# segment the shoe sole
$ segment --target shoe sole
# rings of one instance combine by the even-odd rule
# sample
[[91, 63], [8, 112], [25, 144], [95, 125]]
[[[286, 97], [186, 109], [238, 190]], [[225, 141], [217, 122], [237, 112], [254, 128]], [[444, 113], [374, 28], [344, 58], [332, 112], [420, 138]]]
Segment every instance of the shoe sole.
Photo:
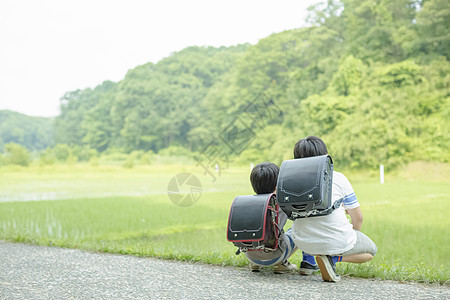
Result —
[[296, 269], [281, 269], [279, 270], [274, 268], [274, 272], [275, 274], [279, 274], [292, 273], [296, 271]]
[[336, 275], [326, 256], [316, 256], [316, 260], [320, 269], [323, 280], [329, 282], [339, 282], [340, 280], [340, 276]]
[[319, 271], [320, 270], [306, 269], [300, 269], [299, 271], [300, 275], [303, 275], [308, 276], [313, 274]]
[[290, 273], [293, 271], [290, 269], [275, 269], [274, 267], [274, 273], [277, 274], [281, 274]]
[[255, 265], [251, 264], [249, 266], [250, 271], [253, 272], [260, 272], [261, 268], [261, 266], [254, 264]]

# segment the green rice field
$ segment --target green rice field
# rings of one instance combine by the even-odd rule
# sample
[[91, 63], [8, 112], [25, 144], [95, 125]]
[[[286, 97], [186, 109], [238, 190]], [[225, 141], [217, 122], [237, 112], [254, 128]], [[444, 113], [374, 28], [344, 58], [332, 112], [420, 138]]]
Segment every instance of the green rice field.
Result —
[[[61, 165], [41, 167], [0, 167], [0, 239], [7, 241], [73, 248], [112, 253], [116, 253], [203, 262], [219, 265], [246, 266], [247, 262], [244, 255], [234, 255], [236, 248], [226, 240], [226, 226], [230, 205], [235, 196], [253, 193], [249, 181], [249, 167], [231, 167], [220, 174], [215, 182], [199, 168], [191, 165], [172, 165], [140, 166], [130, 169], [114, 166], [95, 166], [76, 164], [71, 166]], [[376, 171], [358, 172], [344, 172], [352, 183], [364, 214], [363, 232], [373, 239], [378, 247], [378, 254], [371, 262], [361, 265], [338, 263], [337, 273], [348, 276], [431, 283], [450, 284], [449, 266], [450, 242], [448, 231], [450, 223], [448, 212], [450, 208], [450, 165], [419, 162], [387, 175], [383, 186], [379, 182]], [[202, 184], [202, 193], [197, 203], [189, 207], [178, 207], [169, 200], [167, 188], [172, 177], [182, 172], [195, 174]], [[302, 256], [298, 252], [290, 261], [299, 265]]]

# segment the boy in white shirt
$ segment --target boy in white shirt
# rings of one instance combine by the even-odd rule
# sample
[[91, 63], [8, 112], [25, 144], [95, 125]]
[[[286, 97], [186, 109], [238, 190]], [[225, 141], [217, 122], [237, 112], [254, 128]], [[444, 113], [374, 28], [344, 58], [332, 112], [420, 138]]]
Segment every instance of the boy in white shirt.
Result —
[[[377, 248], [373, 241], [360, 231], [362, 226], [363, 216], [358, 201], [351, 185], [347, 178], [341, 173], [337, 172], [333, 172], [332, 198], [333, 202], [344, 197], [343, 205], [328, 215], [324, 216], [296, 219], [293, 224], [292, 236], [297, 247], [308, 254], [315, 255], [324, 281], [336, 282], [340, 280], [340, 276], [335, 273], [335, 263], [341, 261], [355, 263], [362, 263], [370, 261], [377, 252]], [[309, 136], [298, 141], [294, 148], [294, 158], [302, 158], [329, 154], [325, 144], [320, 138], [313, 136]], [[348, 220], [345, 214], [347, 212], [351, 218], [351, 224]]]

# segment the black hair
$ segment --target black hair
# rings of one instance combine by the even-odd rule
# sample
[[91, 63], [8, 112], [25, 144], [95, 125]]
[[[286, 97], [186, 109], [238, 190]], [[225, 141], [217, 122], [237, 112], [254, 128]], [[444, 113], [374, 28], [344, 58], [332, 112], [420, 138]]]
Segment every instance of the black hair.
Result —
[[256, 194], [264, 194], [273, 193], [276, 188], [279, 170], [279, 168], [276, 164], [268, 162], [264, 162], [255, 166], [251, 172], [250, 176], [250, 180], [253, 188]]
[[315, 156], [325, 155], [328, 154], [327, 148], [324, 142], [319, 138], [315, 136], [309, 136], [305, 138], [300, 140], [295, 144], [294, 151], [294, 159], [301, 158]]

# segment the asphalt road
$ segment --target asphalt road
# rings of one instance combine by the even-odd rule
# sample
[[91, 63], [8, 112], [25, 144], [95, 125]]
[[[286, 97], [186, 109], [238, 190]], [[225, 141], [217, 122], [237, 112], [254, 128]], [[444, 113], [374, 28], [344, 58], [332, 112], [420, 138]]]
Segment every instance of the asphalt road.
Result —
[[77, 250], [6, 243], [0, 241], [0, 299], [450, 299], [450, 287], [346, 278], [337, 283], [327, 283], [322, 281], [320, 275], [302, 276], [295, 274], [275, 275], [271, 272], [252, 273], [246, 269], [238, 269], [230, 267], [222, 267], [128, 256], [93, 253]]

